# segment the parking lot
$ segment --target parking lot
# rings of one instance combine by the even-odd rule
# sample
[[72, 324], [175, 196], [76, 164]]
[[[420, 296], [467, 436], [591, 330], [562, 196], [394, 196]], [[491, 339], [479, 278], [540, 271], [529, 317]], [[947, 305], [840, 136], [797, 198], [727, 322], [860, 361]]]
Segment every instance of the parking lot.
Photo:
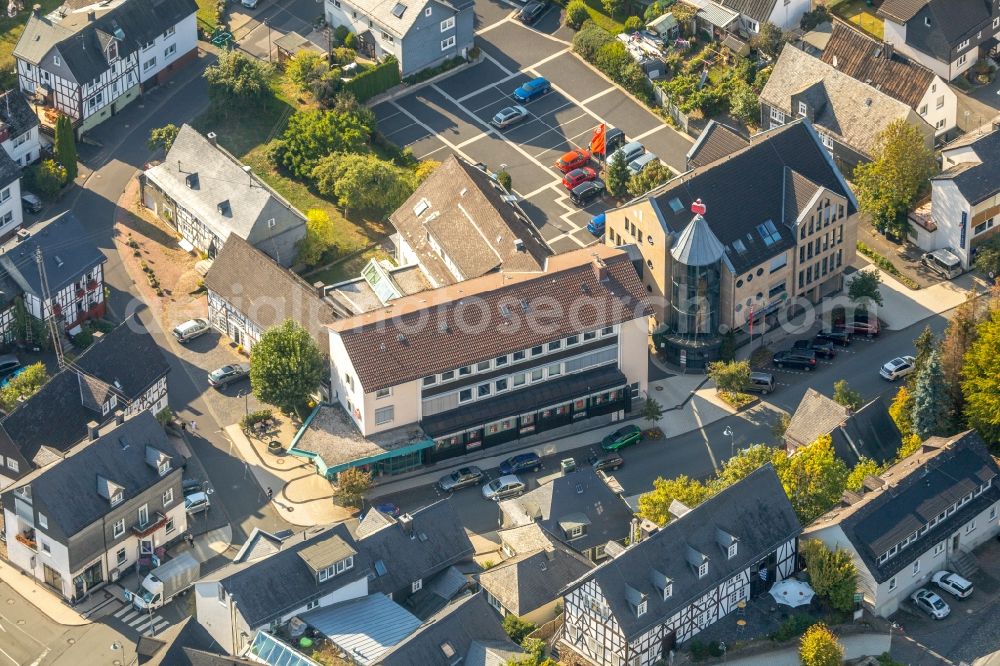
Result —
[[[602, 123], [623, 129], [629, 140], [637, 140], [675, 171], [682, 171], [691, 142], [572, 54], [565, 30], [559, 26], [558, 7], [554, 7], [531, 29], [512, 19], [514, 6], [488, 0], [477, 3], [478, 34], [477, 43], [484, 55], [480, 62], [406, 96], [374, 106], [379, 128], [391, 142], [410, 148], [418, 159], [442, 159], [452, 152], [495, 171], [505, 168], [511, 174], [514, 191], [522, 198], [521, 205], [557, 253], [591, 244], [596, 240], [585, 228], [591, 217], [612, 205], [609, 200], [598, 200], [582, 210], [574, 206], [561, 182], [562, 174], [552, 165], [563, 153], [575, 147], [588, 147], [594, 130]], [[501, 132], [488, 124], [499, 109], [514, 104], [510, 96], [519, 85], [540, 75], [551, 82], [553, 91], [527, 104], [529, 118]]]

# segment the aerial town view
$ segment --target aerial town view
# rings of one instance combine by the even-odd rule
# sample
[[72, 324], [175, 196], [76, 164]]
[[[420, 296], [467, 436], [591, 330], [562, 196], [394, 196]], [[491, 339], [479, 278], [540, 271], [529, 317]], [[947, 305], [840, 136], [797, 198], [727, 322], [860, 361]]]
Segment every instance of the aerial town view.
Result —
[[1000, 3], [993, 0], [33, 0], [8, 0], [0, 31], [0, 666], [1000, 666]]

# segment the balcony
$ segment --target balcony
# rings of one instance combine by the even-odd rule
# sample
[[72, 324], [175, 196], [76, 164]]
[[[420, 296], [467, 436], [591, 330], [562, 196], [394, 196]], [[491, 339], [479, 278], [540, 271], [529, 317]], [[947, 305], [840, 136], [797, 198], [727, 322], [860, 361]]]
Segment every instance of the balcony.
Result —
[[87, 282], [86, 289], [89, 293], [96, 290], [98, 286], [98, 282], [95, 280], [89, 280], [91, 281]]
[[35, 532], [34, 529], [29, 528], [21, 532], [17, 533], [16, 538], [17, 541], [34, 551], [38, 550]]
[[154, 519], [143, 524], [136, 524], [131, 527], [131, 530], [134, 536], [138, 538], [143, 538], [151, 534], [166, 524], [167, 520], [166, 516], [159, 512], [157, 512]]

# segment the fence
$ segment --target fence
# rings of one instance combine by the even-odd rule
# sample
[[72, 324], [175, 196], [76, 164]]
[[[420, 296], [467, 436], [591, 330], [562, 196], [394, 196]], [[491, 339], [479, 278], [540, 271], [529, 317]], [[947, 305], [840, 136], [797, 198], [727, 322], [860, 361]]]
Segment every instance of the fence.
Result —
[[658, 86], [654, 84], [653, 89], [654, 96], [658, 104], [666, 109], [667, 113], [674, 121], [685, 133], [689, 133], [689, 118], [674, 104], [670, 100], [664, 91]]

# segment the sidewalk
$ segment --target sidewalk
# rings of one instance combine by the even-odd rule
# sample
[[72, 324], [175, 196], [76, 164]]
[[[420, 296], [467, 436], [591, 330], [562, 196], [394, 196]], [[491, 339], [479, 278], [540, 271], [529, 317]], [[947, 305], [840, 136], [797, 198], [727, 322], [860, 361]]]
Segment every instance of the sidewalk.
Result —
[[307, 527], [341, 522], [352, 517], [355, 513], [333, 503], [332, 487], [329, 482], [317, 473], [313, 464], [292, 456], [275, 456], [262, 450], [248, 439], [238, 424], [225, 426], [225, 434], [235, 446], [262, 489], [271, 488], [274, 493], [272, 501], [283, 519], [295, 525]]
[[971, 273], [967, 273], [951, 281], [942, 281], [924, 289], [913, 291], [903, 285], [890, 275], [870, 264], [860, 270], [879, 274], [882, 282], [880, 290], [884, 300], [884, 305], [878, 309], [878, 315], [890, 330], [900, 330], [931, 316], [943, 313], [965, 302], [969, 295], [982, 288], [979, 279]]
[[[876, 656], [889, 651], [890, 641], [888, 634], [856, 634], [848, 636], [840, 637], [839, 641], [844, 648], [844, 659], [848, 660], [866, 656]], [[793, 647], [742, 658], [737, 656], [731, 657], [726, 660], [728, 664], [743, 666], [797, 666], [801, 663], [799, 657], [797, 648]]]
[[44, 587], [43, 583], [32, 578], [0, 559], [0, 580], [6, 583], [19, 595], [24, 598], [57, 624], [69, 626], [80, 626], [90, 624], [82, 615]]

